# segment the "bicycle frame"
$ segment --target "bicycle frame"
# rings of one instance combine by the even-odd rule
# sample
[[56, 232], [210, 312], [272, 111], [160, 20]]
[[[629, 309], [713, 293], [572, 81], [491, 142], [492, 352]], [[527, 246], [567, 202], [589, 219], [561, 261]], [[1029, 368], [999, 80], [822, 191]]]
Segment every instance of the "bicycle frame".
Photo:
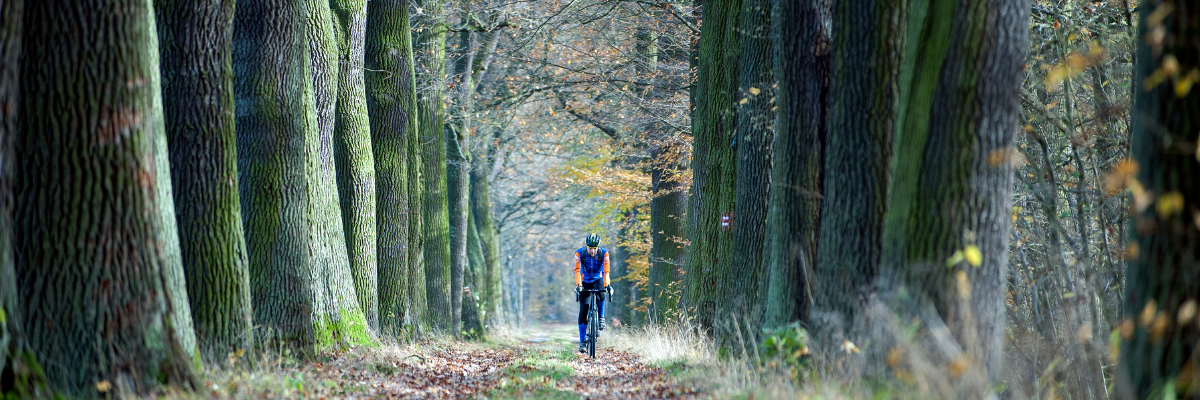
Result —
[[591, 296], [587, 296], [587, 304], [589, 308], [588, 315], [588, 325], [586, 330], [586, 334], [588, 341], [585, 346], [589, 357], [595, 359], [595, 353], [596, 343], [599, 336], [599, 319], [597, 301], [602, 300], [606, 290], [585, 289], [580, 291], [579, 296], [581, 297], [593, 292], [595, 295]]

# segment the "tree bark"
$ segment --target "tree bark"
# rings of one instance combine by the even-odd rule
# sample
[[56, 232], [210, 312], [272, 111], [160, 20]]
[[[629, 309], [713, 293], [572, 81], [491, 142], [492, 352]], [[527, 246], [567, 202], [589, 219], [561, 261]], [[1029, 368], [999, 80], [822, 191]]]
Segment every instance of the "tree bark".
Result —
[[336, 182], [336, 171], [333, 142], [338, 80], [338, 57], [333, 15], [328, 0], [306, 0], [306, 29], [317, 126], [306, 139], [308, 180], [309, 245], [314, 267], [311, 281], [318, 300], [314, 309], [317, 341], [321, 344], [364, 344], [372, 341], [372, 335], [358, 301], [350, 266]]
[[8, 375], [14, 373], [20, 360], [20, 354], [26, 352], [28, 344], [23, 335], [14, 267], [13, 230], [14, 194], [14, 147], [18, 121], [17, 112], [20, 90], [20, 61], [24, 5], [22, 0], [0, 3], [0, 45], [5, 51], [0, 57], [0, 374]]
[[1190, 71], [1200, 64], [1200, 51], [1191, 40], [1200, 30], [1194, 22], [1200, 15], [1195, 1], [1176, 2], [1168, 14], [1155, 25], [1150, 15], [1167, 6], [1162, 0], [1141, 2], [1137, 38], [1154, 36], [1148, 33], [1160, 30], [1166, 34], [1160, 41], [1138, 41], [1135, 66], [1132, 152], [1139, 168], [1136, 178], [1146, 192], [1134, 197], [1153, 196], [1155, 206], [1131, 210], [1131, 225], [1137, 227], [1130, 247], [1137, 250], [1137, 257], [1128, 267], [1125, 308], [1115, 395], [1122, 398], [1153, 398], [1179, 394], [1183, 397], [1195, 397], [1200, 380], [1195, 364], [1200, 358], [1200, 328], [1195, 321], [1196, 296], [1200, 291], [1200, 275], [1196, 266], [1200, 255], [1200, 234], [1195, 218], [1200, 209], [1200, 168], [1195, 157], [1195, 136], [1200, 127], [1200, 92], [1194, 87], [1180, 93], [1171, 79], [1151, 87], [1146, 82], [1149, 77], [1162, 71], [1167, 57], [1174, 57], [1180, 71]]
[[[471, 101], [475, 86], [471, 83], [475, 41], [474, 34], [468, 31], [460, 32], [458, 49], [460, 53], [455, 68], [453, 104], [450, 121], [446, 124], [447, 198], [449, 214], [451, 269], [451, 307], [455, 324], [462, 322], [463, 300], [463, 276], [468, 263], [467, 253], [468, 239], [467, 228], [470, 210], [469, 199], [469, 180], [471, 163], [469, 140]], [[451, 329], [455, 336], [460, 336], [461, 329], [455, 327]]]
[[828, 15], [817, 2], [801, 2], [778, 0], [773, 4], [775, 14], [772, 24], [775, 45], [774, 64], [778, 82], [774, 168], [767, 216], [763, 268], [768, 278], [765, 290], [763, 328], [775, 328], [792, 321], [807, 321], [812, 304], [813, 264], [816, 255], [822, 188], [822, 162], [826, 128], [830, 70], [830, 35], [823, 27], [822, 15]]
[[294, 348], [302, 354], [311, 354], [314, 349], [314, 295], [310, 280], [314, 267], [310, 258], [307, 182], [307, 152], [305, 139], [316, 126], [305, 30], [304, 0], [272, 0], [268, 1], [244, 1], [237, 5], [234, 18], [233, 59], [240, 200], [250, 266], [251, 292], [255, 324], [260, 326], [272, 341]]
[[375, 223], [378, 234], [377, 258], [378, 262], [379, 314], [381, 329], [389, 335], [400, 335], [404, 330], [415, 335], [425, 324], [426, 313], [424, 268], [412, 254], [422, 254], [418, 242], [420, 222], [419, 198], [414, 198], [412, 186], [419, 186], [420, 181], [415, 178], [420, 167], [412, 161], [419, 137], [416, 113], [416, 98], [412, 40], [409, 24], [407, 0], [375, 0], [368, 3], [365, 49], [365, 84], [375, 166], [375, 200], [378, 212]]
[[435, 329], [453, 332], [458, 320], [452, 311], [451, 280], [450, 226], [447, 191], [446, 137], [442, 96], [445, 89], [446, 36], [448, 29], [443, 12], [443, 0], [416, 0], [415, 4], [423, 10], [422, 14], [414, 17], [413, 23], [417, 83], [417, 103], [422, 161], [423, 194], [422, 209], [422, 234], [429, 318]]
[[208, 360], [223, 360], [227, 353], [252, 347], [252, 314], [247, 253], [238, 190], [237, 157], [231, 61], [234, 5], [232, 1], [204, 3], [188, 3], [160, 1], [155, 2], [162, 64], [165, 123], [170, 157], [171, 175], [183, 264], [194, 325], [201, 353]]
[[338, 82], [334, 132], [334, 150], [339, 197], [350, 267], [359, 304], [371, 329], [379, 333], [378, 275], [375, 176], [375, 163], [372, 146], [369, 116], [364, 85], [364, 48], [367, 0], [331, 0], [338, 51]]
[[[734, 210], [735, 151], [732, 147], [738, 114], [734, 108], [739, 66], [737, 60], [740, 39], [735, 30], [741, 0], [708, 0], [703, 2], [704, 24], [700, 37], [696, 82], [694, 86], [694, 117], [692, 121], [693, 143], [693, 179], [689, 208], [690, 217], [688, 227], [690, 244], [685, 277], [689, 279], [685, 302], [702, 326], [711, 328], [717, 317], [716, 309], [720, 300], [717, 280], [727, 272], [730, 262], [728, 255], [732, 253], [732, 235], [729, 228], [738, 221], [723, 221], [723, 217], [731, 218]], [[730, 318], [727, 314], [719, 318]]]
[[[909, 82], [907, 108], [903, 107], [891, 188], [897, 188], [889, 201], [889, 211], [902, 221], [885, 229], [904, 229], [893, 233], [902, 245], [894, 250], [902, 254], [899, 263], [890, 262], [886, 248], [882, 265], [906, 287], [912, 298], [932, 304], [966, 353], [978, 360], [991, 382], [1000, 374], [1004, 319], [1004, 277], [1007, 266], [1014, 164], [1010, 161], [1017, 130], [1018, 98], [1027, 43], [1029, 3], [1021, 1], [963, 1], [956, 6], [930, 2], [929, 17], [913, 21], [923, 21], [925, 40], [908, 44], [922, 47], [910, 82], [902, 75], [901, 84]], [[943, 36], [944, 15], [954, 16], [948, 36]], [[966, 261], [949, 263], [956, 251], [966, 255]]]
[[480, 292], [482, 273], [485, 267], [481, 239], [478, 234], [472, 213], [468, 210], [466, 251], [469, 263], [464, 270], [463, 282], [462, 327], [466, 337], [473, 339], [482, 337], [484, 330], [479, 304], [476, 293]]
[[[145, 395], [160, 389], [164, 383], [191, 387], [197, 383], [191, 355], [185, 349], [176, 316], [187, 306], [186, 292], [169, 279], [170, 269], [182, 275], [173, 219], [164, 222], [164, 212], [172, 210], [161, 104], [157, 44], [152, 5], [146, 0], [118, 2], [50, 1], [31, 3], [24, 20], [19, 133], [15, 137], [15, 153], [23, 155], [16, 165], [14, 229], [16, 287], [22, 299], [18, 315], [36, 323], [24, 326], [32, 352], [46, 371], [50, 386], [61, 395], [83, 397], [99, 397], [97, 382], [109, 381], [119, 395]], [[116, 7], [126, 12], [108, 12]]]
[[496, 327], [503, 323], [503, 298], [501, 294], [499, 244], [497, 234], [491, 213], [491, 205], [489, 181], [501, 131], [496, 130], [491, 141], [485, 141], [485, 157], [474, 157], [470, 180], [470, 193], [471, 215], [480, 241], [484, 264], [482, 280], [476, 283], [484, 309], [485, 319], [482, 324], [487, 327]]
[[771, 176], [775, 123], [775, 77], [773, 69], [773, 45], [771, 37], [771, 0], [742, 0], [737, 31], [740, 48], [740, 74], [734, 99], [737, 104], [737, 122], [733, 145], [736, 151], [735, 210], [733, 218], [733, 243], [729, 268], [718, 283], [724, 298], [719, 304], [719, 318], [737, 319], [736, 324], [743, 332], [725, 329], [718, 339], [727, 341], [739, 337], [752, 337], [758, 333], [753, 327], [759, 325], [762, 311], [755, 307], [761, 266], [768, 198], [771, 190]]
[[841, 1], [834, 10], [832, 47], [838, 49], [832, 56], [831, 102], [828, 141], [825, 148], [824, 165], [823, 199], [817, 256], [814, 266], [816, 281], [815, 312], [821, 314], [822, 320], [811, 325], [824, 331], [823, 338], [839, 344], [835, 336], [844, 337], [852, 329], [865, 306], [864, 302], [874, 291], [882, 244], [882, 235], [887, 207], [887, 191], [892, 161], [893, 139], [899, 104], [898, 82], [907, 10], [903, 1]]
[[15, 264], [15, 242], [14, 227], [16, 162], [14, 149], [18, 133], [18, 115], [20, 99], [22, 38], [24, 10], [24, 2], [17, 0], [0, 3], [0, 47], [5, 50], [0, 56], [0, 377], [5, 378], [3, 391], [5, 395], [14, 395], [18, 398], [50, 398], [51, 394], [45, 384], [45, 377], [25, 335]]

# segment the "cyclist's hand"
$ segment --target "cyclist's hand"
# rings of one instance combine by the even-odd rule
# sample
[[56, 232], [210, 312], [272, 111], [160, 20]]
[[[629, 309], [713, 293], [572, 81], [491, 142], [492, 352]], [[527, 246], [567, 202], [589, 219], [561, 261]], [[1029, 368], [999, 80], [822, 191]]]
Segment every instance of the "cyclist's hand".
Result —
[[575, 289], [575, 294], [578, 295], [581, 293], [582, 287], [580, 286], [576, 286]]
[[605, 286], [604, 290], [606, 291], [609, 296], [613, 295], [612, 294], [612, 290], [611, 286]]

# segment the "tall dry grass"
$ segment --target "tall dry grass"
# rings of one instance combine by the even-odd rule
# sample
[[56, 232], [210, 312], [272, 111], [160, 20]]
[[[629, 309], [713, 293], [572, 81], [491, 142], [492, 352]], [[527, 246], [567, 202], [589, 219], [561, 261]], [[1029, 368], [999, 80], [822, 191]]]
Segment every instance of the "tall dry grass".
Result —
[[601, 341], [603, 346], [638, 354], [645, 364], [671, 369], [680, 379], [689, 380], [717, 398], [859, 399], [864, 398], [908, 399], [995, 399], [1000, 385], [990, 380], [980, 358], [970, 352], [971, 347], [957, 343], [942, 320], [932, 310], [901, 316], [892, 308], [875, 301], [864, 317], [867, 327], [833, 337], [818, 338], [805, 336], [804, 352], [810, 354], [798, 363], [786, 354], [769, 354], [762, 345], [768, 333], [746, 334], [740, 337], [744, 350], [725, 352], [731, 355], [721, 356], [713, 340], [690, 324], [676, 323], [616, 329]]

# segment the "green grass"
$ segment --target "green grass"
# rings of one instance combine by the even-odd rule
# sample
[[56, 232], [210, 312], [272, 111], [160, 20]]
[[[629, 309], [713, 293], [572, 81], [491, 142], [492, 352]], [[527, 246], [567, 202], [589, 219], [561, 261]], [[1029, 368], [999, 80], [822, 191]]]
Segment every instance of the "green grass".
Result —
[[576, 357], [574, 350], [569, 343], [552, 343], [539, 349], [531, 349], [523, 353], [520, 359], [507, 367], [502, 372], [499, 387], [488, 394], [487, 398], [500, 399], [522, 399], [527, 398], [550, 399], [578, 399], [579, 396], [569, 391], [558, 389], [558, 382], [570, 379], [575, 373], [569, 362]]

